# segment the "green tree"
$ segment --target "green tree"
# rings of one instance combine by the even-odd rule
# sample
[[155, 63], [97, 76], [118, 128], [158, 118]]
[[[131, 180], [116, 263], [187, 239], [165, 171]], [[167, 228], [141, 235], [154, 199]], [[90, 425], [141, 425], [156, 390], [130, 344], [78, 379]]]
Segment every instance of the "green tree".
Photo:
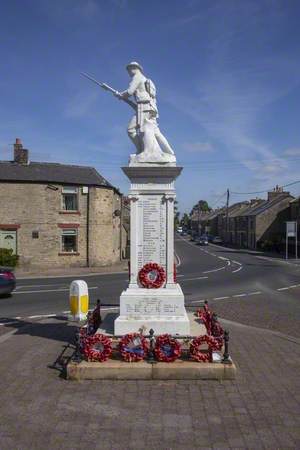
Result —
[[207, 201], [203, 200], [200, 200], [197, 205], [200, 210], [200, 211], [205, 212], [209, 212], [211, 209], [208, 204]]
[[188, 214], [186, 213], [185, 212], [180, 222], [180, 225], [186, 227], [186, 228], [190, 228], [190, 218]]

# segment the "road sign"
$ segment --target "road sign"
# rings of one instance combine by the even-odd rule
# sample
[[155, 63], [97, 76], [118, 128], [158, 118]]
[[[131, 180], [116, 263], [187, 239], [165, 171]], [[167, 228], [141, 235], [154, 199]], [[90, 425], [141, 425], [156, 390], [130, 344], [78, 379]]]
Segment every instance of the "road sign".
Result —
[[290, 237], [295, 238], [295, 256], [297, 260], [298, 258], [298, 251], [297, 232], [297, 222], [295, 221], [290, 221], [286, 222], [286, 259], [288, 259], [288, 240]]
[[297, 222], [295, 221], [288, 221], [290, 222], [286, 222], [286, 229], [287, 237], [296, 237], [297, 231]]

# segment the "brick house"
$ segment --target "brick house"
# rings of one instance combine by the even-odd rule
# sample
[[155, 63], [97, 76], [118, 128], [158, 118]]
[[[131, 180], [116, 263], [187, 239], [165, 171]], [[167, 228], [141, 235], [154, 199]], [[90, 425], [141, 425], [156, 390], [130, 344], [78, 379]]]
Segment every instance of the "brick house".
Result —
[[121, 259], [126, 247], [126, 234], [122, 224], [122, 194], [98, 173], [95, 168], [54, 163], [29, 162], [28, 150], [23, 148], [21, 141], [17, 139], [14, 145], [14, 161], [0, 161], [0, 196], [1, 200], [0, 217], [0, 247], [12, 248], [15, 253], [19, 255], [19, 266], [25, 268], [104, 266], [115, 263]]

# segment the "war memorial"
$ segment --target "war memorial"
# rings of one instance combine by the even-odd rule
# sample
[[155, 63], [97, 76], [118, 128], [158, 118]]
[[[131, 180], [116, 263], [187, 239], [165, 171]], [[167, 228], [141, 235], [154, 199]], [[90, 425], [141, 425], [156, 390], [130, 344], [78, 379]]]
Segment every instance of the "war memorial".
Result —
[[70, 363], [67, 370], [69, 379], [173, 379], [188, 378], [230, 379], [234, 378], [236, 369], [228, 353], [228, 333], [224, 332], [215, 315], [209, 309], [207, 304], [195, 315], [186, 311], [183, 292], [176, 278], [176, 264], [174, 256], [174, 202], [176, 198], [175, 183], [183, 168], [177, 166], [175, 153], [165, 136], [161, 132], [158, 122], [159, 116], [155, 83], [146, 76], [141, 65], [136, 62], [130, 62], [126, 68], [131, 79], [127, 90], [119, 92], [87, 75], [82, 74], [126, 103], [135, 111], [126, 129], [136, 151], [130, 155], [128, 166], [121, 168], [130, 181], [129, 197], [130, 201], [130, 249], [129, 282], [127, 289], [120, 293], [120, 312], [114, 323], [114, 329], [108, 331], [100, 328], [89, 334], [87, 326], [81, 328], [78, 334], [77, 358]]

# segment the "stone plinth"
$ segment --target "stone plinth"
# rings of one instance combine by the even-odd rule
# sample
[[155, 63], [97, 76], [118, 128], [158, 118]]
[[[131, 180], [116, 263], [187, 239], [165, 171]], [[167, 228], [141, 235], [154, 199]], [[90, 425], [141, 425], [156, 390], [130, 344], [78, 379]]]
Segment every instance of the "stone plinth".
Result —
[[[129, 195], [131, 201], [130, 210], [130, 218], [131, 222], [130, 231], [131, 235], [130, 272], [130, 280], [128, 288], [120, 296], [120, 315], [115, 322], [115, 334], [119, 335], [131, 332], [137, 331], [144, 326], [147, 331], [153, 328], [156, 334], [168, 333], [173, 334], [189, 334], [190, 327], [184, 305], [184, 295], [179, 285], [174, 279], [174, 201], [176, 197], [175, 192], [174, 182], [183, 168], [165, 165], [158, 166], [149, 164], [127, 167], [122, 169], [130, 180], [131, 184]], [[138, 274], [141, 268], [149, 262], [154, 262], [163, 267], [166, 275], [166, 281], [160, 289], [146, 289], [139, 283]]]

